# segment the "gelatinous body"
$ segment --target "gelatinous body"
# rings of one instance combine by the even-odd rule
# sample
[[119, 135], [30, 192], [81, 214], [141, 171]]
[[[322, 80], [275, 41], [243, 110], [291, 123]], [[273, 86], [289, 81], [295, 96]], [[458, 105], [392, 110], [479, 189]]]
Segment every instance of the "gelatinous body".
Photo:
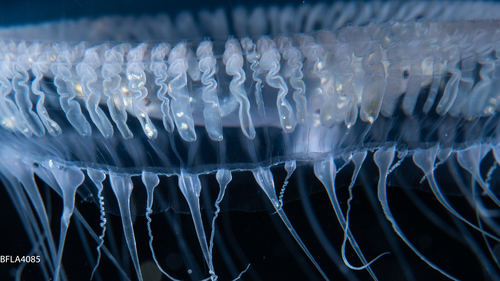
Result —
[[[496, 168], [499, 163], [500, 39], [500, 6], [495, 3], [400, 3], [394, 2], [340, 3], [278, 8], [236, 8], [227, 14], [222, 10], [182, 13], [177, 16], [108, 17], [0, 28], [0, 170], [2, 181], [32, 248], [2, 254], [41, 257], [38, 265], [21, 264], [7, 274], [58, 280], [81, 278], [104, 280], [116, 275], [123, 280], [149, 280], [155, 273], [167, 280], [276, 279], [374, 280], [469, 279], [474, 275], [494, 280], [499, 278], [497, 254], [500, 232], [498, 221], [500, 177]], [[256, 220], [264, 214], [269, 223]], [[280, 233], [273, 243], [272, 232]]]

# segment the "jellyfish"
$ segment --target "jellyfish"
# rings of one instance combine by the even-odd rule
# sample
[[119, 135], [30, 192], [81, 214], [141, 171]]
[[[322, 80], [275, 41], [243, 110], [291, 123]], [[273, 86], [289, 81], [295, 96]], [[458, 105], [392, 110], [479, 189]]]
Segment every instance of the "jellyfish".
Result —
[[2, 184], [0, 265], [4, 276], [17, 280], [357, 280], [499, 280], [499, 173], [500, 153], [498, 104], [500, 99], [500, 4], [493, 2], [388, 2], [342, 2], [287, 5], [216, 7], [172, 14], [108, 15], [0, 27], [0, 177]]

